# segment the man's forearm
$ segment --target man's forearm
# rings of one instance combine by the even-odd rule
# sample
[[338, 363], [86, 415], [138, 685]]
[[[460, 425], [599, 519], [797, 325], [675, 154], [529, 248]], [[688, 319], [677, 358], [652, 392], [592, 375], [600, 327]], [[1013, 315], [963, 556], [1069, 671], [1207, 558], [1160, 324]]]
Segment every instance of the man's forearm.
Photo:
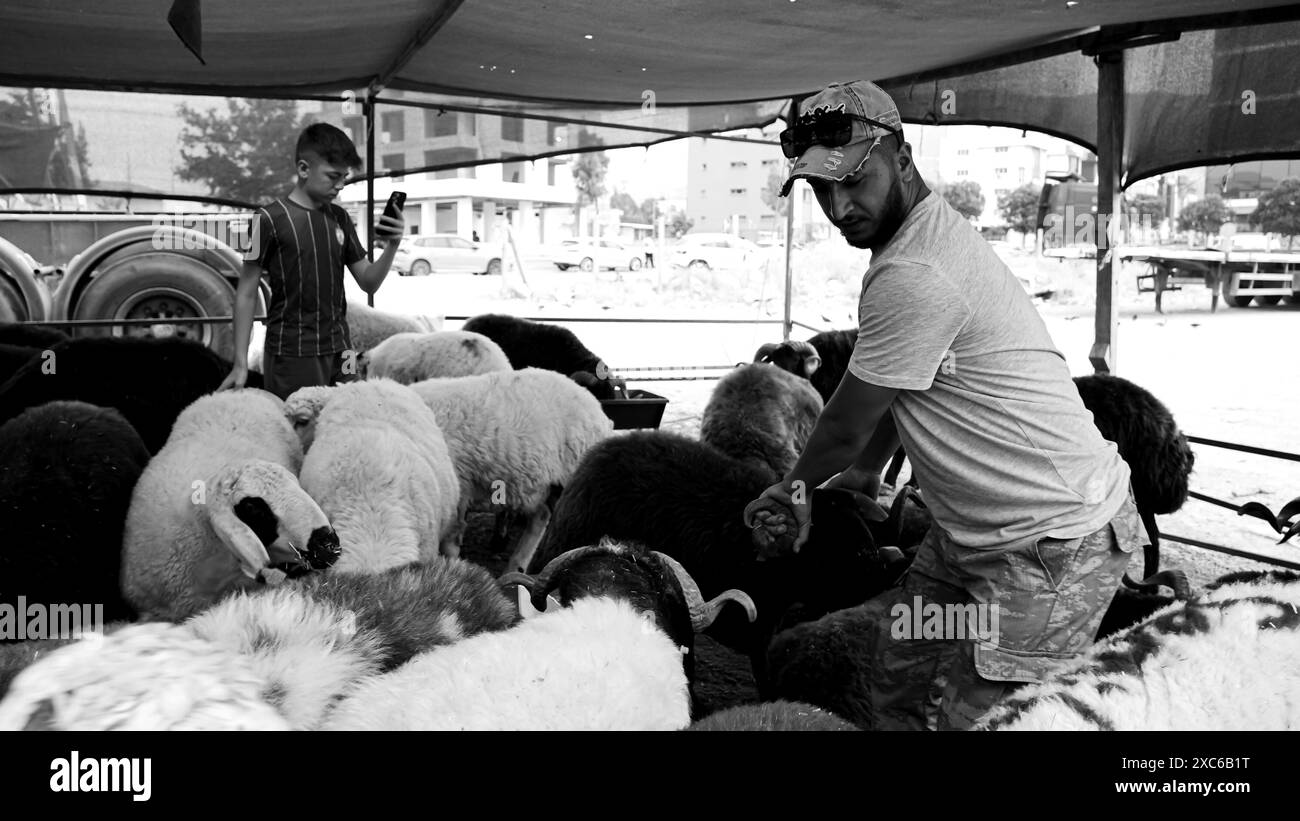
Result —
[[256, 305], [257, 286], [260, 276], [260, 268], [255, 271], [246, 271], [242, 273], [240, 282], [237, 288], [234, 302], [233, 325], [233, 350], [234, 360], [233, 364], [236, 368], [247, 365], [252, 323]]
[[856, 424], [850, 424], [845, 418], [824, 414], [820, 417], [798, 462], [785, 481], [786, 488], [791, 490], [796, 482], [802, 482], [805, 489], [809, 491], [842, 471], [862, 455], [869, 442], [875, 439], [874, 432], [879, 425], [882, 413], [867, 413], [875, 418], [856, 419]]
[[399, 244], [395, 242], [387, 245], [379, 257], [369, 264], [362, 276], [358, 277], [359, 283], [364, 291], [371, 294], [377, 291], [389, 272]]
[[869, 440], [853, 464], [854, 468], [865, 473], [880, 474], [889, 458], [896, 452], [901, 443], [897, 431], [892, 412], [888, 412], [881, 418]]

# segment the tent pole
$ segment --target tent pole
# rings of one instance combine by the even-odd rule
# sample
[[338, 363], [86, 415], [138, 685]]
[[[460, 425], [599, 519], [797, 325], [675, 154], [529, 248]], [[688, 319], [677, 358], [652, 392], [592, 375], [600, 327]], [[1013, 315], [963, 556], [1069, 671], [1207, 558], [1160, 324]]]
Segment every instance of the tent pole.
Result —
[[[367, 195], [366, 199], [367, 249], [367, 258], [370, 262], [374, 261], [375, 216], [374, 189], [375, 155], [374, 122], [374, 107], [373, 95], [368, 92], [363, 107], [366, 132], [366, 147]], [[367, 303], [369, 307], [374, 307], [374, 293], [367, 293]]]
[[1125, 110], [1124, 103], [1124, 51], [1117, 48], [1113, 50], [1101, 50], [1095, 57], [1098, 66], [1097, 131], [1098, 185], [1097, 218], [1095, 228], [1097, 253], [1096, 274], [1095, 339], [1089, 358], [1096, 373], [1115, 373], [1118, 366], [1118, 312], [1117, 297], [1120, 260], [1113, 254], [1112, 239], [1120, 242], [1119, 221], [1122, 217], [1122, 182], [1123, 178]]
[[[794, 221], [795, 192], [792, 188], [786, 204], [785, 275], [783, 341], [789, 341], [792, 330], [792, 241]], [[793, 123], [797, 116], [801, 98], [791, 98], [789, 112], [789, 122]]]

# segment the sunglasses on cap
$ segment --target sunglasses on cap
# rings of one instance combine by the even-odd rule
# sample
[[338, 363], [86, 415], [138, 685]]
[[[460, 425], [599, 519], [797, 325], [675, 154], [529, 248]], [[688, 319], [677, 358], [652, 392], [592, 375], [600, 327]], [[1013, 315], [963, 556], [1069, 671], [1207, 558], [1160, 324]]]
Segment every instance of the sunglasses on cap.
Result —
[[889, 133], [900, 134], [899, 130], [873, 119], [838, 111], [833, 111], [800, 117], [793, 126], [780, 132], [780, 140], [783, 153], [786, 158], [793, 160], [799, 157], [812, 146], [817, 145], [832, 148], [844, 146], [851, 141], [853, 134], [853, 122], [858, 121], [884, 129]]

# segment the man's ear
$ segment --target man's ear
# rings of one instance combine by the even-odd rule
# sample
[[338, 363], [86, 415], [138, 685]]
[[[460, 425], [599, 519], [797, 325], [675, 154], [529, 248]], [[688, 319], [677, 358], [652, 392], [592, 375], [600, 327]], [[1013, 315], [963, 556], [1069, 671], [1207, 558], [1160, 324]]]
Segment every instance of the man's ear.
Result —
[[304, 159], [299, 159], [297, 162], [298, 177], [305, 179], [310, 174], [310, 164]]
[[910, 143], [904, 142], [901, 147], [896, 149], [896, 161], [901, 180], [906, 183], [911, 181], [916, 172], [911, 153], [911, 148]]

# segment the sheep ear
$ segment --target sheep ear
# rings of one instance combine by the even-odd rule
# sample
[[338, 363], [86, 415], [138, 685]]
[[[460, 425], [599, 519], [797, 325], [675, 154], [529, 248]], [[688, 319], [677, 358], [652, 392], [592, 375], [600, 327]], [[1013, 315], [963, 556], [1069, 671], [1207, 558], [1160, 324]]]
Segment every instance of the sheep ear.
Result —
[[244, 575], [252, 579], [257, 578], [263, 568], [270, 564], [270, 558], [265, 548], [252, 529], [235, 515], [232, 508], [225, 504], [226, 499], [210, 500], [205, 506], [211, 526], [221, 542], [236, 558]]
[[859, 511], [868, 521], [883, 522], [889, 519], [889, 512], [873, 499], [866, 494], [856, 491], [847, 491], [855, 503]]
[[803, 364], [804, 376], [806, 377], [810, 377], [818, 370], [822, 363], [820, 357], [813, 355], [804, 360]]

